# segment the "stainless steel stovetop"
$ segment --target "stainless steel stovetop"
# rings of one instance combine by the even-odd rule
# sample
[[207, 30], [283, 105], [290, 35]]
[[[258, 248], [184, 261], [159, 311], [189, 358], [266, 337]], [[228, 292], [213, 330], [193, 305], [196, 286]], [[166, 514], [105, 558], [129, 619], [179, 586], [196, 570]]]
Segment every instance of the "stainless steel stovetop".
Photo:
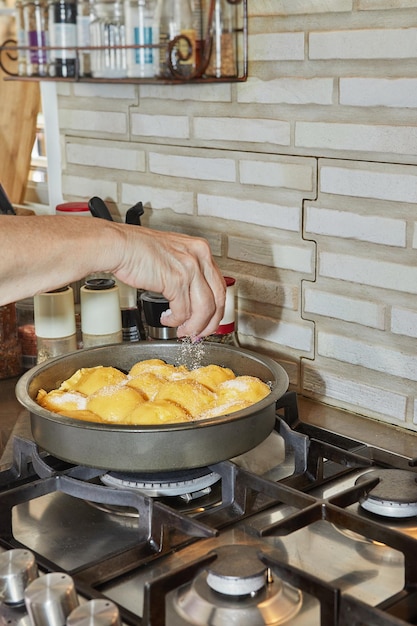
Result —
[[[97, 469], [70, 466], [39, 451], [31, 440], [15, 437], [13, 465], [0, 473], [0, 585], [5, 601], [0, 606], [0, 626], [23, 626], [58, 623], [66, 624], [114, 624], [114, 609], [123, 624], [135, 626], [232, 625], [246, 626], [289, 624], [299, 626], [344, 626], [417, 624], [417, 474], [414, 460], [299, 421], [296, 394], [289, 392], [277, 404], [276, 429], [261, 446], [240, 458], [207, 468], [209, 486], [199, 478], [195, 496], [183, 476], [169, 476], [169, 488], [174, 487], [175, 496], [166, 496], [167, 485], [154, 476], [141, 477], [141, 489], [147, 488], [150, 496], [134, 489], [135, 476], [116, 476], [122, 486], [104, 485]], [[54, 572], [61, 572], [60, 583], [71, 584], [76, 603], [60, 617], [51, 622], [54, 609], [38, 606], [29, 591], [40, 582], [54, 592]], [[30, 618], [24, 605], [12, 598], [9, 585], [24, 578], [19, 566], [34, 555], [39, 575], [26, 589]], [[81, 621], [79, 602], [82, 610], [113, 611], [110, 621]]]

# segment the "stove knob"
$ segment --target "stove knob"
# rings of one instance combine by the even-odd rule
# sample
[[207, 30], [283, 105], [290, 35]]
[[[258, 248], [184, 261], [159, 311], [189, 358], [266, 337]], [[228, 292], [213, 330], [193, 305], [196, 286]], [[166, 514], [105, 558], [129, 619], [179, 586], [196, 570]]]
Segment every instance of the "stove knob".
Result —
[[73, 581], [71, 577], [64, 573], [57, 572], [47, 574], [38, 578], [27, 587], [25, 594], [25, 600], [26, 608], [33, 626], [64, 626], [66, 622], [67, 617], [79, 604], [78, 599]]
[[66, 626], [121, 626], [121, 622], [118, 608], [115, 604], [107, 600], [101, 599], [94, 599], [84, 604], [83, 604], [72, 611], [67, 620]]
[[0, 554], [0, 597], [5, 604], [18, 605], [24, 603], [24, 596], [26, 587], [37, 578], [38, 574], [37, 566], [34, 555], [30, 551], [23, 549], [13, 549]]

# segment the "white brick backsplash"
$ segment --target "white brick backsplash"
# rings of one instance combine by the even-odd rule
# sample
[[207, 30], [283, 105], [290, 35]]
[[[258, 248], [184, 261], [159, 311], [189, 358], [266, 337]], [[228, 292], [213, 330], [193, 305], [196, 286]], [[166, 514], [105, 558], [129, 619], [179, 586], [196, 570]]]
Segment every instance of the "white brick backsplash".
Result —
[[260, 61], [277, 61], [300, 60], [304, 60], [304, 47], [305, 45], [303, 32], [286, 33], [280, 32], [269, 34], [249, 34], [249, 47], [251, 51], [252, 58], [255, 58]]
[[323, 193], [339, 195], [354, 196], [384, 200], [413, 203], [417, 202], [417, 168], [410, 168], [398, 166], [389, 166], [377, 169], [371, 164], [356, 167], [347, 163], [345, 167], [322, 166], [319, 172], [319, 190]]
[[97, 145], [69, 141], [66, 145], [66, 157], [68, 163], [132, 171], [145, 171], [145, 153], [141, 150], [129, 148], [121, 145], [117, 148], [117, 144], [105, 144], [101, 143]]
[[269, 120], [253, 119], [249, 120], [236, 118], [232, 118], [198, 117], [193, 119], [193, 135], [196, 139], [209, 140], [217, 140], [240, 141], [258, 143], [268, 143], [287, 146], [290, 144], [290, 135], [291, 127], [289, 123], [276, 120]]
[[362, 257], [357, 255], [353, 256], [329, 252], [321, 252], [319, 255], [319, 275], [325, 276], [346, 281], [408, 293], [417, 294], [417, 266], [403, 264], [377, 260], [367, 257]]
[[[182, 84], [55, 82], [58, 98], [57, 145], [53, 151], [52, 181], [63, 175], [51, 198], [84, 199], [97, 195], [118, 206], [121, 213], [140, 200], [145, 205], [144, 225], [206, 237], [223, 273], [238, 277], [237, 320], [241, 344], [257, 352], [273, 355], [290, 371], [292, 389], [326, 403], [417, 431], [417, 211], [417, 0], [248, 0], [248, 80], [231, 83], [214, 81]], [[47, 135], [55, 128], [51, 101], [44, 87]]]
[[135, 86], [131, 84], [108, 84], [100, 83], [96, 84], [92, 83], [73, 83], [73, 91], [75, 96], [87, 98], [118, 99], [125, 101], [129, 99], [133, 100], [137, 100], [137, 91]]
[[298, 232], [301, 224], [301, 210], [299, 206], [285, 206], [251, 200], [243, 200], [231, 197], [219, 196], [204, 194], [197, 194], [197, 206], [199, 215], [226, 219], [275, 228]]
[[305, 232], [329, 236], [366, 241], [383, 245], [405, 247], [406, 243], [406, 224], [405, 220], [391, 218], [374, 215], [360, 215], [356, 214], [351, 211], [341, 211], [311, 206], [307, 206], [306, 211]]
[[319, 355], [355, 365], [359, 365], [368, 369], [413, 381], [417, 381], [417, 355], [415, 352], [408, 354], [399, 348], [398, 350], [380, 345], [322, 331], [318, 333], [317, 340], [317, 351]]
[[[278, 14], [287, 16], [292, 15], [304, 15], [318, 13], [326, 13], [329, 9], [329, 0], [314, 0], [314, 3], [310, 0], [257, 0], [250, 4], [250, 12], [251, 16], [268, 16]], [[352, 0], [331, 0], [331, 8], [332, 12], [343, 12], [352, 10]]]
[[71, 131], [100, 132], [106, 135], [120, 135], [127, 133], [127, 117], [125, 113], [112, 112], [108, 111], [100, 111], [78, 110], [63, 109], [59, 111], [60, 124], [65, 127], [71, 128]]
[[311, 122], [296, 122], [295, 145], [304, 148], [314, 148], [360, 152], [377, 152], [391, 154], [402, 154], [417, 155], [417, 126], [397, 126], [348, 123], [344, 124]]
[[122, 200], [123, 204], [130, 204], [132, 205], [141, 200], [146, 208], [151, 206], [152, 210], [170, 208], [176, 213], [180, 213], [192, 215], [194, 207], [194, 196], [193, 192], [171, 190], [162, 188], [157, 184], [154, 188], [148, 185], [136, 184], [122, 184]]
[[263, 279], [254, 276], [239, 276], [237, 278], [237, 291], [239, 298], [244, 298], [255, 302], [262, 303], [268, 302], [274, 306], [280, 307], [292, 310], [297, 310], [299, 306], [299, 287], [280, 282]]
[[393, 333], [404, 335], [417, 338], [417, 310], [404, 309], [393, 306], [391, 314], [391, 329]]
[[403, 8], [416, 8], [416, 0], [357, 0], [357, 7], [359, 11], [366, 10], [389, 10], [395, 8], [399, 9]]
[[358, 78], [341, 78], [339, 82], [340, 94], [340, 103], [344, 105], [355, 106], [363, 106], [367, 107], [380, 106], [406, 108], [415, 108], [417, 105], [417, 79], [413, 78], [392, 79], [364, 78]]
[[151, 152], [149, 155], [149, 168], [151, 172], [168, 176], [183, 178], [189, 178], [199, 180], [227, 181], [232, 182], [236, 180], [236, 165], [234, 160], [226, 158], [201, 158], [194, 156], [185, 156], [173, 154], [162, 154]]
[[314, 250], [312, 246], [305, 245], [304, 247], [291, 245], [281, 242], [275, 242], [264, 240], [259, 240], [258, 238], [246, 239], [229, 235], [228, 240], [228, 248], [227, 253], [228, 257], [233, 259], [255, 263], [306, 274], [311, 274], [313, 269], [314, 257]]
[[74, 197], [83, 199], [84, 200], [94, 196], [98, 196], [104, 199], [109, 199], [115, 202], [117, 201], [117, 182], [96, 178], [93, 179], [76, 176], [63, 175], [62, 184], [63, 193], [73, 199]]
[[187, 116], [163, 115], [150, 115], [131, 113], [131, 131], [133, 135], [149, 136], [182, 139], [189, 138], [190, 134], [189, 120]]
[[318, 369], [305, 364], [303, 368], [303, 388], [311, 392], [316, 396], [327, 396], [343, 403], [343, 405], [357, 408], [366, 407], [371, 414], [376, 414], [404, 421], [406, 417], [407, 397], [401, 394], [388, 391], [378, 387], [373, 386], [364, 382], [359, 382], [343, 377], [338, 376], [323, 369]]
[[248, 81], [239, 85], [237, 98], [239, 103], [280, 104], [292, 104], [296, 105], [311, 104], [331, 105], [333, 101], [334, 80], [331, 78], [283, 78], [273, 79], [266, 81], [256, 78], [249, 78]]
[[312, 163], [292, 163], [276, 163], [269, 161], [246, 160], [242, 159], [239, 163], [240, 180], [243, 184], [256, 185], [262, 185], [268, 187], [277, 187], [289, 189], [294, 189], [307, 192], [311, 192], [314, 188], [315, 183], [314, 176], [314, 167]]
[[309, 59], [404, 59], [417, 57], [417, 28], [389, 29], [381, 29], [341, 30], [326, 32], [314, 32], [309, 35]]
[[367, 300], [336, 294], [326, 291], [306, 287], [304, 291], [304, 310], [306, 314], [311, 313], [323, 316], [355, 323], [365, 326], [381, 329], [381, 331], [384, 327], [384, 323], [385, 307], [381, 304]]
[[308, 353], [311, 351], [313, 343], [313, 325], [307, 322], [291, 323], [260, 316], [252, 315], [241, 313], [239, 316], [239, 328], [242, 333], [247, 335], [251, 335], [260, 339], [293, 349], [301, 352]]
[[[170, 85], [168, 88], [170, 102], [175, 101], [195, 100], [199, 102], [203, 101], [210, 102], [231, 102], [232, 98], [232, 85], [227, 83], [219, 84], [207, 83], [209, 84], [190, 85], [192, 84], [182, 85]], [[144, 84], [140, 86], [140, 99], [157, 99], [158, 101], [167, 99], [167, 86], [163, 84]]]

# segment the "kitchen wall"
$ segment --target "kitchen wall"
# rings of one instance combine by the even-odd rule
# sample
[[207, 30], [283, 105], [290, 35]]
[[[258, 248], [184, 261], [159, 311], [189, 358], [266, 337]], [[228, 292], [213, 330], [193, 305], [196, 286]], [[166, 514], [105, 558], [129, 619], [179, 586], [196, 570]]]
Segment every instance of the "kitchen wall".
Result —
[[141, 199], [147, 208], [143, 223], [156, 228], [206, 236], [224, 273], [235, 276], [238, 282], [238, 331], [242, 345], [275, 357], [289, 373], [292, 388], [308, 397], [417, 431], [417, 0], [249, 0], [249, 78], [246, 83], [172, 86], [59, 84], [59, 119], [63, 163], [62, 186], [66, 200], [101, 195], [121, 218], [131, 205]]

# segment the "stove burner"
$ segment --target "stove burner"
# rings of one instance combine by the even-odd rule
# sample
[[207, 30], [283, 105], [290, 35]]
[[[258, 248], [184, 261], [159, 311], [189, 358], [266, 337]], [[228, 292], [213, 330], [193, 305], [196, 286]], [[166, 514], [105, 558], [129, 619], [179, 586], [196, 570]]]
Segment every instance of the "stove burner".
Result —
[[266, 624], [276, 626], [286, 623], [296, 615], [301, 608], [302, 596], [299, 590], [280, 580], [273, 580], [267, 577], [268, 569], [258, 558], [259, 549], [254, 546], [236, 544], [219, 547], [216, 551], [217, 559], [210, 564], [206, 570], [197, 575], [195, 579], [177, 592], [174, 601], [174, 606], [177, 613], [187, 623], [191, 623], [197, 626], [206, 626], [210, 619], [210, 624], [239, 624], [239, 626], [262, 626]]
[[379, 483], [359, 502], [363, 509], [380, 516], [392, 518], [409, 518], [417, 515], [417, 474], [411, 471], [396, 469], [378, 469], [365, 473], [356, 480], [355, 484], [359, 484], [371, 478], [379, 478]]
[[175, 471], [161, 474], [157, 473], [135, 474], [115, 472], [110, 472], [100, 477], [102, 481], [106, 486], [137, 490], [151, 497], [180, 496], [187, 502], [208, 494], [212, 485], [216, 484], [220, 479], [220, 475], [206, 468], [199, 468], [187, 470]]

